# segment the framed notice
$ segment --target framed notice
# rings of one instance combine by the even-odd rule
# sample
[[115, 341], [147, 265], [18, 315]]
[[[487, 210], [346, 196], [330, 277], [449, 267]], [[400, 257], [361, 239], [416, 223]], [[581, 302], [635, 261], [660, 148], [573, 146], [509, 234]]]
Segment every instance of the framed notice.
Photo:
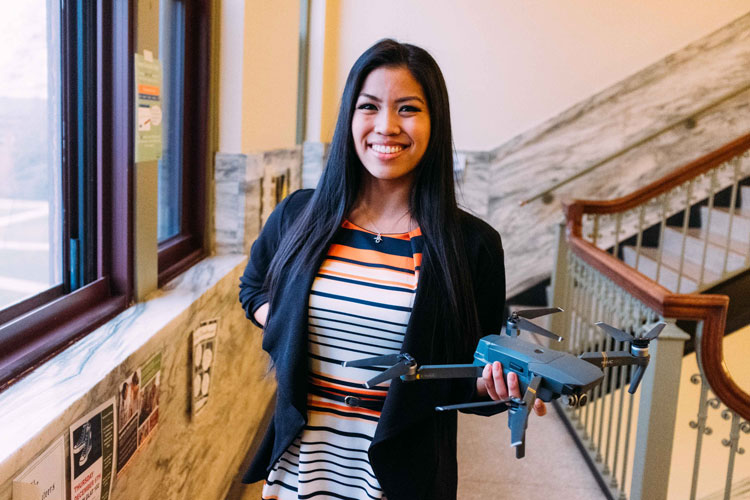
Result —
[[65, 500], [66, 484], [64, 435], [60, 437], [38, 457], [20, 474], [13, 480], [12, 493], [13, 500]]

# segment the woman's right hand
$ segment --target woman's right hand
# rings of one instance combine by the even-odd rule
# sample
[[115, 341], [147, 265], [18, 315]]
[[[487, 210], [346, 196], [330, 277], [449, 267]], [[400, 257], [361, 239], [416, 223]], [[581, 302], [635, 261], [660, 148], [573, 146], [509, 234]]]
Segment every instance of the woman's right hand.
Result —
[[270, 303], [266, 302], [259, 307], [254, 313], [254, 317], [256, 321], [265, 327], [269, 308], [269, 304]]

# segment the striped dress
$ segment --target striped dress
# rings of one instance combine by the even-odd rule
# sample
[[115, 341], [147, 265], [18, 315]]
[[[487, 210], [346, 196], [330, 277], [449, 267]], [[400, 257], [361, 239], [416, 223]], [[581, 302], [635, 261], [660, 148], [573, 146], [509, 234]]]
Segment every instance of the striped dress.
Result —
[[382, 241], [376, 243], [374, 234], [345, 220], [331, 245], [310, 290], [308, 339], [309, 369], [308, 422], [299, 435], [274, 466], [263, 487], [262, 499], [384, 499], [384, 495], [370, 465], [367, 451], [374, 435], [388, 387], [387, 382], [366, 390], [362, 384], [385, 369], [341, 367], [342, 361], [400, 352], [414, 301], [422, 255], [422, 237], [419, 228], [408, 233], [382, 235]]

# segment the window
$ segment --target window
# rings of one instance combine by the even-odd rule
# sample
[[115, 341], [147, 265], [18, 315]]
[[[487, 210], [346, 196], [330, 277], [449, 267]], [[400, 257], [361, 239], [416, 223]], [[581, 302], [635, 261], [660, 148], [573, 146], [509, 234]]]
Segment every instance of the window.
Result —
[[165, 135], [163, 155], [159, 163], [158, 236], [159, 244], [159, 284], [161, 285], [194, 263], [204, 255], [205, 199], [205, 175], [207, 162], [208, 108], [208, 33], [207, 16], [208, 2], [195, 0], [159, 0], [159, 54], [163, 69]]
[[[19, 377], [126, 308], [132, 298], [133, 214], [134, 83], [133, 64], [137, 2], [27, 0], [8, 4], [0, 18], [0, 212], [0, 390]], [[158, 29], [164, 67], [164, 152], [159, 164], [158, 243], [159, 283], [165, 282], [203, 257], [205, 214], [204, 192], [208, 145], [208, 0], [160, 0]]]
[[0, 121], [0, 290], [0, 389], [126, 307], [130, 294], [128, 228], [130, 125], [130, 87], [127, 2], [105, 2], [31, 0], [7, 4], [0, 22]]

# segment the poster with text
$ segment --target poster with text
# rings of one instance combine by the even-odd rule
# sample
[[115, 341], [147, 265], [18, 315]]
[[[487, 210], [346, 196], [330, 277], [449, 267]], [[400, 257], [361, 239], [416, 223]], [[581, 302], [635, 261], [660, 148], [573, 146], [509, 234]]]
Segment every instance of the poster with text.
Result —
[[161, 362], [162, 358], [161, 353], [158, 353], [151, 358], [140, 368], [141, 376], [140, 401], [138, 420], [138, 429], [137, 434], [138, 448], [151, 435], [158, 423]]
[[57, 440], [38, 457], [20, 474], [13, 481], [13, 500], [65, 500], [66, 485], [64, 435]]
[[153, 59], [152, 54], [147, 51], [143, 55], [135, 53], [134, 60], [135, 86], [135, 162], [155, 161], [161, 158], [163, 145], [162, 132], [163, 127], [162, 113], [162, 67], [160, 61]]
[[197, 415], [207, 404], [211, 387], [214, 370], [213, 367], [215, 363], [217, 342], [218, 320], [214, 319], [202, 322], [192, 335], [192, 401], [191, 408], [193, 416]]
[[140, 388], [141, 370], [138, 369], [125, 378], [118, 386], [118, 408], [117, 473], [119, 474], [137, 450], [138, 446], [138, 439], [137, 435], [140, 400]]
[[115, 399], [113, 398], [74, 423], [70, 428], [70, 438], [71, 500], [109, 500], [112, 486], [114, 472], [113, 461], [114, 457], [115, 409]]

